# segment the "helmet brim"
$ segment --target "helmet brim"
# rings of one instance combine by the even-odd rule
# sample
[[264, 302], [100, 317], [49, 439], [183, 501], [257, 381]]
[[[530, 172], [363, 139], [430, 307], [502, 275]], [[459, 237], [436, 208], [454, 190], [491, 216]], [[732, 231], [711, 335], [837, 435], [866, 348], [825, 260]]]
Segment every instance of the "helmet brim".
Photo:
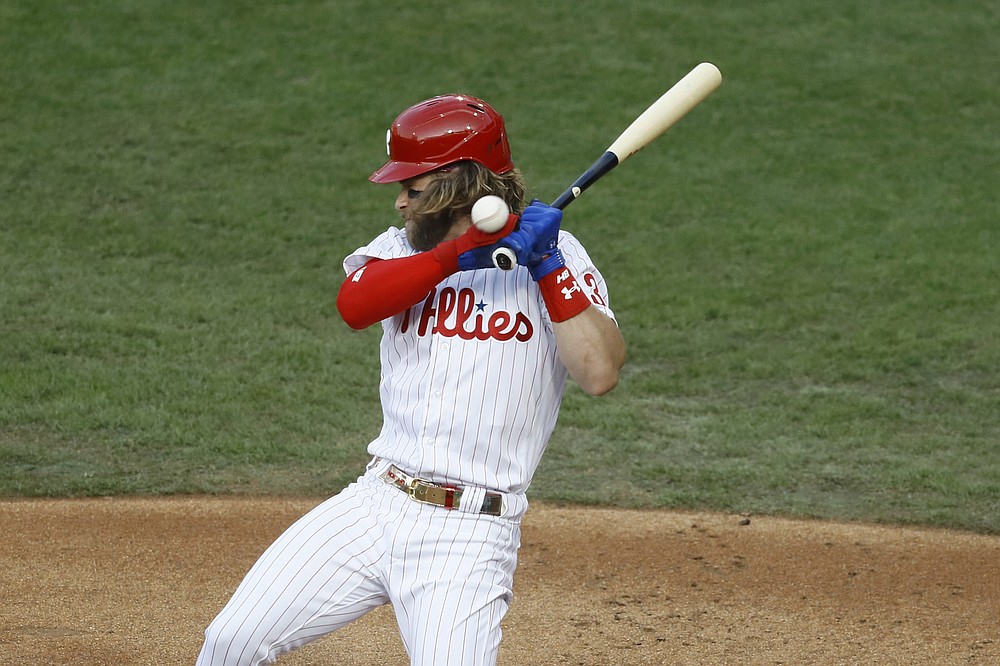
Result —
[[370, 182], [381, 184], [399, 182], [420, 176], [443, 167], [440, 163], [432, 162], [416, 162], [418, 163], [396, 161], [390, 160], [380, 168], [371, 174], [369, 178]]

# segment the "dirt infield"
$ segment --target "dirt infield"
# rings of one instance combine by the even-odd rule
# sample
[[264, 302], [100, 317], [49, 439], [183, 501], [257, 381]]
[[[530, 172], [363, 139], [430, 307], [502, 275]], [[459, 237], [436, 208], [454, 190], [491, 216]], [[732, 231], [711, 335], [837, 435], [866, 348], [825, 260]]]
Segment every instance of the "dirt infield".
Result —
[[[506, 621], [500, 664], [632, 665], [651, 664], [1000, 664], [1000, 538], [944, 531], [754, 518], [747, 525], [739, 516], [533, 506], [525, 521], [514, 603]], [[161, 665], [193, 663], [205, 627], [263, 548], [289, 523], [317, 503], [312, 500], [216, 498], [173, 498], [0, 502], [0, 664]], [[281, 659], [278, 664], [407, 664], [390, 609], [381, 609], [337, 634]]]

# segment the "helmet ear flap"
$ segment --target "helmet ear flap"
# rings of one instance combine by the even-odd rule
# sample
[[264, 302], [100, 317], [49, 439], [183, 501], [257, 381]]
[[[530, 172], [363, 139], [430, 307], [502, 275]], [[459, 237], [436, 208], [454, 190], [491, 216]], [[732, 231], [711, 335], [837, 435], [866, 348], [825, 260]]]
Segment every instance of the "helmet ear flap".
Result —
[[470, 160], [478, 162], [494, 173], [501, 174], [514, 169], [503, 119], [494, 109], [480, 99], [465, 95], [452, 94], [435, 97], [412, 106], [397, 117], [387, 132], [386, 143], [389, 161], [369, 177], [372, 182], [381, 183], [396, 182], [412, 178], [459, 161]]

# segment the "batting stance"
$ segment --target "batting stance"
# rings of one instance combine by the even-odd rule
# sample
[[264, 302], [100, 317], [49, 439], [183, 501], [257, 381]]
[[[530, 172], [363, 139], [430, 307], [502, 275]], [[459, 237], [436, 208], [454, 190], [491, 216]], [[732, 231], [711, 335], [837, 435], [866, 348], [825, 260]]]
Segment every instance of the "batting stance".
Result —
[[[625, 357], [624, 341], [612, 316], [605, 281], [580, 243], [560, 227], [562, 211], [536, 202], [527, 205], [525, 181], [512, 162], [503, 119], [486, 103], [470, 96], [446, 95], [420, 102], [397, 116], [388, 133], [389, 161], [369, 178], [376, 183], [400, 183], [395, 203], [403, 228], [391, 227], [343, 260], [347, 277], [339, 291], [337, 306], [346, 323], [357, 330], [380, 322], [382, 430], [368, 448], [373, 458], [357, 481], [298, 520], [264, 552], [209, 628], [197, 665], [231, 666], [272, 663], [279, 655], [335, 631], [382, 604], [392, 604], [410, 663], [424, 666], [496, 664], [503, 620], [510, 602], [528, 486], [555, 425], [567, 377], [595, 396], [615, 388]], [[485, 233], [470, 223], [474, 201], [489, 193], [503, 198], [514, 213], [500, 232]], [[515, 251], [518, 265], [509, 272], [494, 268], [491, 257], [498, 244]]]

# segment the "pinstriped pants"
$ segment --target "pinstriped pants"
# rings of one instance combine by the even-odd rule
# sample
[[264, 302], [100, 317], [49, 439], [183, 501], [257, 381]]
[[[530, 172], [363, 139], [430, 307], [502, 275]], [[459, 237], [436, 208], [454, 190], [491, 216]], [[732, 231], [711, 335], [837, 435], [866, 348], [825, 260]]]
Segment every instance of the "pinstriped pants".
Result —
[[255, 563], [225, 607], [210, 625], [196, 666], [247, 666], [271, 663], [281, 654], [333, 632], [381, 605], [391, 602], [411, 665], [495, 665], [501, 637], [501, 621], [509, 607], [520, 537], [520, 521], [449, 510], [416, 502], [368, 472], [352, 485], [306, 514], [281, 535]]

